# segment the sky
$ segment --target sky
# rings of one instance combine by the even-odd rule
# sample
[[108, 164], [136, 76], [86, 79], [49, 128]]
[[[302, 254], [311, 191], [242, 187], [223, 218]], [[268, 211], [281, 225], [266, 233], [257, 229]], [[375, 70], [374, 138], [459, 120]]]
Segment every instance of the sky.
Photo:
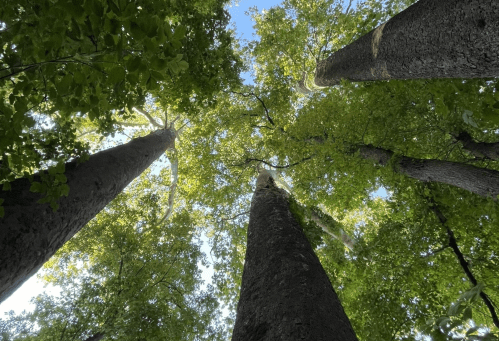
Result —
[[[0, 304], [0, 318], [3, 317], [6, 312], [13, 310], [18, 314], [24, 310], [32, 310], [35, 306], [29, 303], [30, 299], [38, 295], [44, 291], [48, 291], [54, 294], [58, 293], [58, 289], [49, 287], [45, 289], [43, 285], [34, 275], [6, 300]], [[236, 26], [237, 37], [242, 39], [251, 40], [255, 38], [253, 35], [254, 31], [252, 22], [250, 17], [244, 14], [246, 13], [250, 7], [256, 6], [260, 11], [263, 9], [268, 9], [281, 3], [281, 0], [239, 0], [237, 5], [233, 5], [229, 9], [231, 16], [231, 22], [235, 24]], [[211, 277], [210, 270], [206, 274], [207, 279]], [[202, 250], [206, 253], [207, 247]]]

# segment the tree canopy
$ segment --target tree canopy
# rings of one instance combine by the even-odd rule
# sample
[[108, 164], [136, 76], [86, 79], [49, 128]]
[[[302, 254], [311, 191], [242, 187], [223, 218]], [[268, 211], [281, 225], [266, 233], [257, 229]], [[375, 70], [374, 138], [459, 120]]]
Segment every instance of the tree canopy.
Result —
[[[326, 271], [359, 340], [498, 340], [499, 269], [498, 198], [471, 192], [455, 184], [416, 179], [399, 170], [400, 160], [438, 160], [499, 173], [498, 155], [481, 153], [472, 143], [494, 149], [499, 141], [499, 83], [495, 78], [400, 80], [353, 83], [345, 80], [335, 87], [317, 88], [312, 81], [316, 62], [356, 40], [414, 2], [399, 0], [353, 2], [285, 0], [281, 5], [265, 11], [252, 10], [258, 41], [238, 42], [227, 28], [227, 12], [218, 2], [138, 2], [93, 0], [79, 5], [64, 1], [38, 3], [11, 1], [0, 12], [3, 65], [0, 87], [3, 100], [0, 139], [3, 183], [121, 141], [166, 126], [176, 127], [178, 143], [98, 215], [45, 265], [41, 277], [61, 287], [61, 296], [38, 296], [34, 312], [7, 316], [0, 322], [0, 332], [6, 340], [43, 340], [55, 335], [62, 340], [153, 339], [227, 339], [234, 321], [244, 259], [250, 198], [254, 188], [257, 166], [269, 169], [278, 185], [291, 193], [308, 237]], [[199, 266], [210, 259], [213, 269], [213, 285], [203, 286]], [[390, 151], [390, 159], [370, 158], [360, 151], [368, 146]], [[242, 86], [237, 75], [242, 70], [253, 70], [254, 84]], [[201, 239], [209, 243], [209, 258], [200, 251]]]

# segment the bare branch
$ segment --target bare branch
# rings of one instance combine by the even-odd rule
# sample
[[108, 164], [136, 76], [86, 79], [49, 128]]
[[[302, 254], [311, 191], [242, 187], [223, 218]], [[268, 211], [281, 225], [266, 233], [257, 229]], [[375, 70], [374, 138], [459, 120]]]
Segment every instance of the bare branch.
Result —
[[350, 10], [350, 8], [352, 4], [352, 0], [350, 0], [349, 3], [349, 4], [345, 12], [345, 15], [349, 15], [348, 14]]
[[144, 110], [140, 108], [136, 107], [133, 107], [134, 110], [143, 115], [147, 118], [152, 125], [157, 127], [160, 128], [164, 128], [163, 125], [159, 124], [151, 115]]
[[266, 106], [263, 100], [259, 97], [253, 92], [247, 93], [243, 93], [232, 91], [231, 92], [231, 93], [238, 94], [244, 97], [248, 97], [252, 96], [256, 98], [262, 105], [266, 114], [266, 116], [269, 122], [273, 125], [275, 125], [275, 124], [269, 114], [269, 111]]
[[170, 186], [170, 191], [168, 199], [168, 207], [163, 217], [160, 222], [160, 224], [164, 223], [171, 215], [173, 211], [174, 201], [176, 190], [178, 183], [178, 158], [175, 153], [174, 156], [170, 158], [171, 168], [171, 180], [172, 182]]

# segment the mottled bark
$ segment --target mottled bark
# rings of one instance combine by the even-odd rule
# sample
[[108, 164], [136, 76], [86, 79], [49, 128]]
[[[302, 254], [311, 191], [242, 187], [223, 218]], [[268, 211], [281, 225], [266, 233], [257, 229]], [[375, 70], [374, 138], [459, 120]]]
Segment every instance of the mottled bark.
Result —
[[342, 78], [354, 81], [362, 81], [396, 79], [441, 78], [478, 78], [499, 76], [499, 4], [498, 0], [420, 0], [369, 33], [323, 60], [318, 62], [314, 82], [319, 86], [330, 86], [338, 84]]
[[482, 158], [494, 160], [499, 160], [499, 142], [491, 143], [475, 142], [469, 134], [465, 132], [461, 132], [456, 138], [457, 140], [461, 142], [464, 148], [468, 151], [474, 156], [478, 158]]
[[70, 190], [68, 197], [62, 197], [59, 201], [60, 208], [55, 212], [46, 204], [38, 204], [37, 201], [41, 198], [40, 194], [29, 192], [30, 183], [25, 177], [12, 182], [10, 191], [0, 191], [0, 198], [4, 199], [5, 216], [0, 219], [0, 302], [7, 298], [12, 292], [39, 269], [55, 252], [101, 210], [135, 178], [140, 174], [167, 149], [174, 147], [175, 133], [170, 130], [159, 130], [147, 136], [135, 139], [126, 144], [93, 154], [85, 163], [68, 162], [65, 173]]
[[[447, 184], [464, 189], [484, 197], [492, 196], [495, 200], [499, 194], [499, 172], [495, 170], [487, 169], [461, 163], [431, 159], [419, 159], [407, 157], [402, 157], [397, 162], [394, 169], [399, 172], [417, 180], [438, 182]], [[363, 158], [375, 161], [378, 164], [383, 166], [387, 164], [393, 155], [391, 151], [370, 146], [360, 146], [360, 154]]]
[[232, 341], [264, 341], [323, 340], [352, 341], [357, 339], [349, 321], [327, 276], [304, 234], [301, 227], [290, 211], [286, 193], [276, 187], [269, 174], [261, 173], [252, 201], [248, 231], [247, 249], [236, 321], [232, 337]]

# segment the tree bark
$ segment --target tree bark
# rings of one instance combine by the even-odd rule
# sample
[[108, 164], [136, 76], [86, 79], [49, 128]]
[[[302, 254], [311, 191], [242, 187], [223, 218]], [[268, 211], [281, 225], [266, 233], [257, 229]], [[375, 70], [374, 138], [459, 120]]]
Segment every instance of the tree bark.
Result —
[[174, 147], [175, 132], [171, 130], [159, 130], [144, 137], [135, 139], [126, 144], [96, 153], [83, 163], [70, 162], [66, 163], [65, 173], [70, 190], [69, 195], [59, 199], [59, 209], [55, 212], [46, 204], [38, 204], [41, 194], [29, 192], [30, 182], [24, 178], [18, 179], [11, 183], [11, 191], [0, 191], [0, 198], [5, 200], [3, 204], [5, 215], [0, 220], [0, 302], [4, 300], [32, 275], [67, 241], [101, 210], [135, 178], [168, 149]]
[[420, 0], [361, 38], [331, 55], [326, 59], [318, 62], [315, 77], [315, 84], [319, 86], [330, 86], [338, 84], [342, 78], [354, 81], [364, 81], [396, 79], [441, 78], [479, 78], [499, 76], [499, 2], [495, 0]]
[[474, 142], [471, 136], [466, 132], [462, 132], [455, 138], [462, 143], [464, 149], [468, 151], [474, 156], [478, 158], [482, 158], [494, 160], [499, 160], [499, 142], [494, 143]]
[[[402, 157], [395, 166], [396, 171], [415, 179], [428, 182], [433, 181], [447, 184], [467, 190], [484, 197], [491, 197], [496, 199], [499, 194], [499, 172], [495, 170], [487, 169], [461, 163], [431, 159], [419, 159], [408, 157]], [[376, 163], [383, 166], [389, 162], [393, 154], [391, 151], [369, 145], [360, 147], [360, 155], [365, 159], [372, 160]]]
[[232, 341], [321, 340], [353, 341], [357, 339], [349, 321], [327, 276], [304, 234], [301, 227], [290, 211], [287, 193], [276, 187], [271, 176], [264, 172], [259, 177], [252, 201], [248, 231], [247, 248], [240, 295]]

